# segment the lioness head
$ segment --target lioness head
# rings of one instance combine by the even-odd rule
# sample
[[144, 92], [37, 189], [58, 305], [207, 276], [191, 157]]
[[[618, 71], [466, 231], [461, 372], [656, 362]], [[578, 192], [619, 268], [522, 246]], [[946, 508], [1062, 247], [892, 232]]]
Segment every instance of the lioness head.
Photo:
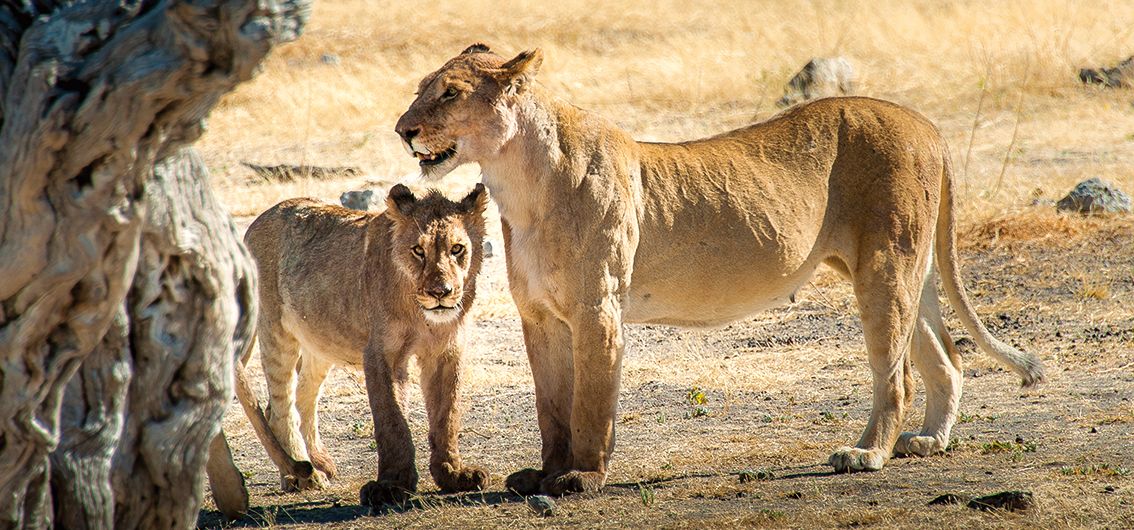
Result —
[[484, 44], [475, 44], [420, 81], [416, 98], [397, 123], [396, 130], [410, 154], [418, 159], [424, 175], [431, 178], [441, 177], [463, 163], [479, 161], [495, 154], [516, 133], [517, 125], [511, 108], [531, 85], [542, 61], [542, 52], [538, 49], [524, 52], [509, 60], [494, 53]]
[[484, 186], [480, 183], [465, 197], [458, 202], [451, 201], [435, 190], [418, 199], [407, 186], [399, 184], [390, 189], [387, 199], [387, 214], [393, 222], [391, 238], [391, 253], [398, 269], [410, 278], [414, 288], [413, 297], [420, 306], [427, 320], [437, 323], [451, 322], [470, 306], [474, 296], [475, 280], [481, 265], [487, 197]]

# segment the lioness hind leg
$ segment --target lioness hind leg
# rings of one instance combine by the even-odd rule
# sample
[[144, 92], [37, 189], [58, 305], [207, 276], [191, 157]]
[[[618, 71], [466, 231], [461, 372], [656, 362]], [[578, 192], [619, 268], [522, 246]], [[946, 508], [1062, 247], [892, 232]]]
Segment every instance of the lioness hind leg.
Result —
[[920, 305], [918, 322], [912, 352], [913, 363], [924, 380], [926, 391], [926, 411], [924, 424], [920, 433], [903, 432], [895, 446], [895, 454], [926, 456], [944, 451], [948, 445], [951, 429], [957, 418], [962, 390], [963, 376], [961, 368], [961, 358], [949, 335], [942, 318], [936, 288], [936, 274], [931, 272], [924, 285]]
[[[300, 421], [300, 430], [310, 458], [312, 465], [329, 479], [334, 478], [338, 472], [323, 443], [319, 434], [318, 403], [321, 396], [323, 384], [333, 364], [309, 354], [301, 357], [298, 376], [296, 403]], [[316, 486], [322, 486], [322, 478], [315, 476]]]
[[831, 455], [829, 462], [837, 472], [872, 471], [880, 470], [891, 456], [903, 420], [906, 400], [907, 357], [916, 318], [918, 291], [904, 286], [917, 286], [917, 261], [911, 253], [900, 253], [892, 249], [882, 252], [864, 252], [854, 275], [855, 293], [860, 312], [867, 352], [873, 377], [873, 405], [869, 422], [856, 447], [841, 447]]

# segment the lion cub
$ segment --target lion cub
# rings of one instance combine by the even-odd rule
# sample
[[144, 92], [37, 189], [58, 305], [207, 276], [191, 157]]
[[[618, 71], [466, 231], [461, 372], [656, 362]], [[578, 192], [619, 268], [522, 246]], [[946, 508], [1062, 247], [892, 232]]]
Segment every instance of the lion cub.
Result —
[[[421, 367], [421, 384], [429, 419], [430, 473], [443, 491], [481, 490], [488, 482], [485, 470], [463, 464], [458, 451], [460, 410], [456, 403], [465, 318], [475, 296], [475, 281], [481, 267], [486, 197], [483, 185], [479, 185], [458, 203], [433, 190], [419, 199], [404, 185], [393, 186], [387, 198], [387, 211], [377, 214], [351, 210], [303, 198], [284, 201], [260, 215], [250, 226], [244, 238], [257, 263], [260, 275], [257, 335], [269, 390], [268, 429], [255, 412], [248, 415], [280, 470], [284, 490], [323, 486], [337, 472], [319, 436], [316, 404], [325, 378], [333, 365], [363, 366], [374, 423], [379, 461], [378, 480], [363, 487], [362, 504], [373, 505], [399, 500], [417, 489], [418, 475], [414, 462], [414, 449], [404, 412], [408, 359], [415, 354]], [[302, 462], [308, 470], [305, 477], [280, 461]], [[237, 391], [244, 402], [252, 393]], [[312, 476], [307, 460], [318, 470]]]

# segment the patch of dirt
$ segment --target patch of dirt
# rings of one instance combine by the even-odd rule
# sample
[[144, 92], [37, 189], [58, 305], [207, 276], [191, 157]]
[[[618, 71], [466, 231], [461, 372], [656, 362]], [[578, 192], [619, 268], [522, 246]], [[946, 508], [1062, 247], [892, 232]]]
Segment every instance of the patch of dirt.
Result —
[[[476, 321], [465, 361], [463, 459], [488, 468], [494, 476], [487, 493], [441, 496], [427, 475], [426, 417], [419, 392], [410, 393], [409, 421], [417, 444], [421, 494], [409, 506], [374, 517], [358, 506], [358, 489], [376, 473], [371, 420], [360, 373], [337, 369], [328, 381], [321, 404], [322, 436], [342, 475], [327, 491], [280, 494], [277, 475], [237, 405], [224, 421], [239, 465], [247, 474], [256, 512], [232, 526], [458, 528], [582, 526], [640, 527], [913, 528], [938, 526], [996, 528], [1134, 528], [1134, 295], [1134, 219], [1085, 219], [1040, 212], [1021, 214], [1033, 220], [1031, 230], [1013, 220], [992, 220], [1011, 229], [982, 225], [963, 232], [962, 268], [977, 311], [996, 336], [1040, 355], [1047, 365], [1050, 380], [1036, 389], [1021, 390], [1016, 377], [970, 346], [955, 319], [948, 322], [965, 355], [966, 387], [951, 449], [940, 457], [894, 459], [878, 473], [835, 475], [825, 463], [833, 449], [856, 442], [869, 414], [872, 387], [850, 285], [824, 272], [799, 294], [797, 302], [719, 330], [691, 331], [658, 326], [628, 326], [617, 445], [608, 487], [601, 494], [558, 499], [554, 517], [537, 516], [518, 496], [503, 493], [503, 476], [519, 468], [538, 465], [540, 448], [531, 379], [518, 322], [513, 316]], [[1006, 491], [1028, 491], [1033, 501], [1022, 511], [976, 511], [962, 504], [926, 505], [945, 493], [974, 498]], [[502, 255], [485, 262], [493, 286], [505, 287]], [[200, 525], [211, 529], [226, 525], [211, 506], [201, 512]], [[909, 431], [920, 425], [924, 401], [920, 394], [905, 426]], [[1035, 225], [1056, 226], [1056, 237]], [[263, 380], [254, 360], [253, 381]]]

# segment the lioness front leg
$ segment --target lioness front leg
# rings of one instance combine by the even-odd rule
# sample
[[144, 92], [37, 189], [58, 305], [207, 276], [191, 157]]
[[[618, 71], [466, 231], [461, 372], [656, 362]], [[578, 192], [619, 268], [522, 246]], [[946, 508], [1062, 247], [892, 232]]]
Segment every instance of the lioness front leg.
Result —
[[369, 346], [364, 354], [364, 370], [368, 397], [371, 408], [378, 455], [378, 467], [377, 480], [369, 482], [360, 489], [360, 504], [374, 508], [387, 504], [398, 504], [404, 502], [416, 489], [419, 477], [414, 464], [414, 449], [403, 406], [408, 378], [406, 366], [409, 356], [400, 350], [388, 355]]
[[443, 351], [418, 355], [421, 366], [421, 384], [429, 419], [430, 473], [439, 488], [445, 492], [484, 490], [488, 482], [488, 474], [483, 468], [463, 465], [458, 448], [458, 437], [460, 429], [459, 378], [461, 350], [459, 346], [453, 345]]
[[571, 414], [571, 444], [572, 466], [569, 472], [545, 477], [541, 488], [548, 494], [557, 495], [580, 492], [596, 492], [605, 485], [608, 466], [615, 442], [615, 421], [622, 359], [624, 349], [621, 320], [620, 305], [612, 296], [599, 305], [587, 307], [574, 323], [573, 344], [574, 380]]
[[531, 308], [522, 303], [523, 298], [517, 297], [526, 349], [535, 384], [537, 418], [542, 440], [542, 469], [525, 468], [509, 475], [506, 480], [506, 489], [522, 495], [540, 494], [541, 483], [546, 477], [561, 474], [571, 468], [571, 404], [574, 381], [573, 363], [571, 349], [571, 332], [567, 324], [548, 312]]

